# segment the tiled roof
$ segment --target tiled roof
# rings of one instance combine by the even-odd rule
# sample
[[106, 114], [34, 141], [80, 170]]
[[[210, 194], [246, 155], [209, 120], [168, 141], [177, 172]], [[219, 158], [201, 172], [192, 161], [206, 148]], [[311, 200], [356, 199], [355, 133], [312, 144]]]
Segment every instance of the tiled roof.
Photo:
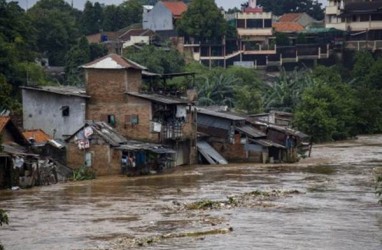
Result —
[[147, 68], [143, 66], [130, 60], [116, 54], [110, 54], [95, 60], [82, 66], [82, 68], [89, 69], [128, 69], [130, 68], [143, 70]]
[[23, 132], [24, 138], [25, 136], [28, 140], [29, 139], [33, 138], [36, 143], [45, 143], [52, 139], [51, 137], [42, 130], [41, 129], [38, 129], [34, 130], [28, 130]]
[[272, 25], [276, 32], [298, 32], [304, 30], [304, 27], [301, 25], [297, 23], [291, 22], [276, 22], [278, 23], [273, 23]]
[[297, 22], [298, 20], [304, 13], [288, 13], [283, 15], [279, 18], [278, 22]]
[[180, 17], [186, 10], [187, 12], [187, 5], [183, 2], [182, 1], [178, 2], [174, 2], [162, 1], [162, 4], [167, 8], [170, 10], [174, 17]]
[[8, 116], [0, 116], [0, 132], [2, 132], [5, 127], [10, 120], [10, 117]]

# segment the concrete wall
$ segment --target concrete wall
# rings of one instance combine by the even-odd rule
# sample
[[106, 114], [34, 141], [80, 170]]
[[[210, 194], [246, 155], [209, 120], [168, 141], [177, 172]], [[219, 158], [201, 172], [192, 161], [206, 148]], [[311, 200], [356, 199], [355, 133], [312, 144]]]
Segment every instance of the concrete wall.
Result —
[[[74, 96], [67, 96], [39, 91], [23, 89], [22, 91], [23, 107], [23, 119], [24, 129], [30, 130], [31, 129], [41, 129], [54, 138], [62, 138], [65, 136], [71, 135], [83, 125], [85, 121], [85, 114], [86, 98]], [[62, 116], [62, 106], [69, 106], [69, 116]]]
[[172, 13], [160, 2], [158, 2], [151, 11], [146, 14], [143, 18], [143, 29], [150, 29], [154, 31], [174, 30]]

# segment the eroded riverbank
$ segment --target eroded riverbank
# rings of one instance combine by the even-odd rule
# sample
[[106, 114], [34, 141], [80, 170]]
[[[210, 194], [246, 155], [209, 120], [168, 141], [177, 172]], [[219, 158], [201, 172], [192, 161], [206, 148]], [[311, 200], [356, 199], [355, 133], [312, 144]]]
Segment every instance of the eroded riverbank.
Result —
[[[373, 168], [382, 166], [382, 136], [364, 136], [357, 140], [314, 146], [312, 157], [291, 165], [261, 165], [243, 164], [223, 166], [198, 166], [179, 168], [172, 174], [136, 178], [118, 177], [101, 178], [91, 181], [68, 183], [16, 191], [0, 190], [0, 207], [9, 211], [10, 225], [0, 228], [0, 239], [6, 249], [122, 249], [138, 245], [127, 245], [126, 239], [144, 239], [164, 235], [181, 235], [186, 233], [233, 229], [229, 232], [187, 237], [171, 237], [144, 245], [145, 248], [154, 249], [353, 249], [382, 249], [382, 207], [377, 204], [377, 198], [374, 194]], [[197, 210], [176, 209], [177, 205], [190, 204], [204, 200], [217, 201], [224, 201], [231, 197], [239, 196], [256, 190], [260, 192], [272, 192], [272, 190], [297, 191], [297, 195], [287, 195], [266, 202], [267, 206], [240, 206]]]

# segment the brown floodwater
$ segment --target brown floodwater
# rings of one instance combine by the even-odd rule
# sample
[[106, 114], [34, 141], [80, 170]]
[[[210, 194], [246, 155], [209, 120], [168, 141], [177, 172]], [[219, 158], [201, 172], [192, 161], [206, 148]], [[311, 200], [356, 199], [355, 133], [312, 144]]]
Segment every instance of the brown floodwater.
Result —
[[[347, 249], [382, 249], [382, 206], [377, 203], [378, 199], [374, 193], [374, 182], [373, 169], [382, 166], [382, 135], [375, 136], [360, 136], [357, 140], [314, 146], [311, 158], [302, 160], [298, 164], [284, 165], [233, 164], [224, 166], [202, 166], [180, 167], [170, 174], [140, 177], [114, 177], [100, 178], [91, 181], [62, 183], [25, 190], [0, 190], [0, 207], [8, 211], [9, 223], [0, 228], [0, 240], [6, 250], [15, 249], [123, 249], [128, 247], [118, 245], [119, 239], [126, 238], [139, 238], [174, 233], [210, 230], [216, 228], [233, 227], [232, 233], [193, 237], [188, 237], [164, 240], [143, 248], [152, 249]], [[270, 206], [225, 208], [212, 210], [196, 211], [176, 210], [174, 206], [204, 199], [223, 200], [230, 196], [243, 194], [256, 190], [299, 190], [301, 194], [282, 197], [272, 201]]]

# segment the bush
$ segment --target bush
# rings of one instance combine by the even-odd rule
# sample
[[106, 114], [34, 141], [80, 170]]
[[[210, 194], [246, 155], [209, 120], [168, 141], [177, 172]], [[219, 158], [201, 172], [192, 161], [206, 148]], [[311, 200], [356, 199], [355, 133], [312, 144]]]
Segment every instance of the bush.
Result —
[[73, 180], [76, 181], [88, 180], [95, 179], [96, 177], [95, 172], [90, 168], [85, 166], [81, 166], [80, 168], [73, 171]]

